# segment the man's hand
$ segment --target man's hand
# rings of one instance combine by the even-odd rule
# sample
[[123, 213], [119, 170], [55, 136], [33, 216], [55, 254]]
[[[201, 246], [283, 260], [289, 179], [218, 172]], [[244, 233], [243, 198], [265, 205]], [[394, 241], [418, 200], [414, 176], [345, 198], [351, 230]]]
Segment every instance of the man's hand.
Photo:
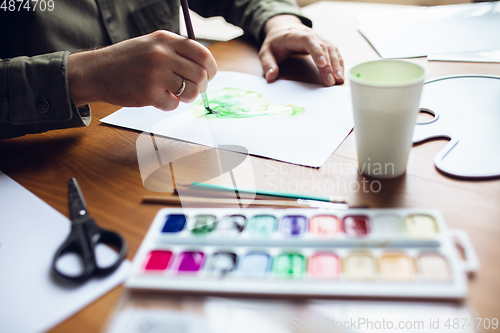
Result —
[[[180, 101], [187, 102], [193, 101], [198, 95], [206, 90], [208, 82], [214, 77], [217, 71], [217, 65], [211, 53], [203, 46], [196, 42], [166, 31], [157, 31], [151, 34], [127, 40], [101, 49], [70, 54], [68, 58], [68, 72], [70, 93], [78, 106], [93, 102], [104, 102], [121, 106], [141, 106], [152, 105], [165, 111], [176, 109]], [[185, 78], [186, 86], [184, 92], [178, 97], [174, 95], [182, 86], [182, 77]]]
[[276, 80], [279, 73], [278, 64], [284, 60], [292, 53], [310, 54], [319, 71], [321, 79], [325, 86], [330, 86], [344, 83], [344, 73], [343, 60], [338, 49], [332, 44], [322, 39], [311, 29], [302, 24], [298, 17], [291, 15], [278, 15], [268, 20], [264, 26], [266, 37], [260, 49], [259, 55], [263, 68], [266, 80], [271, 83]]

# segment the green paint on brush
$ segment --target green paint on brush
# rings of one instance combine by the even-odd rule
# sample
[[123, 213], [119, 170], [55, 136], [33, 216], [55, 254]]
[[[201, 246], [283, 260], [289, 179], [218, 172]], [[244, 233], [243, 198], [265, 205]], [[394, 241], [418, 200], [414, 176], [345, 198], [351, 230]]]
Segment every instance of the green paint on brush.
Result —
[[208, 101], [211, 109], [217, 112], [215, 115], [205, 110], [207, 116], [215, 118], [245, 118], [261, 116], [290, 116], [305, 113], [305, 108], [291, 105], [278, 105], [272, 104], [263, 96], [256, 92], [233, 88], [226, 88], [210, 92]]

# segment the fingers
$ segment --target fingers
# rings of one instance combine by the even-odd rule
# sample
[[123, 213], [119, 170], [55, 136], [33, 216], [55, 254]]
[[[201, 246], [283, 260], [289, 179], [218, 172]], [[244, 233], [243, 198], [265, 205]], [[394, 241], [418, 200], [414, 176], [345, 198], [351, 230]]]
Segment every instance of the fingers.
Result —
[[336, 82], [336, 84], [343, 84], [344, 82], [344, 69], [343, 60], [338, 49], [334, 46], [333, 45], [329, 47], [329, 51], [331, 62], [332, 72]]
[[309, 29], [290, 29], [284, 36], [284, 41], [283, 46], [297, 52], [303, 52], [310, 54], [315, 64], [318, 68], [322, 68], [326, 67], [329, 63], [329, 54], [327, 49], [327, 45], [316, 35], [313, 30]]
[[199, 94], [206, 91], [209, 81], [213, 79], [217, 72], [217, 65], [210, 51], [202, 45], [192, 40], [186, 39], [180, 39], [174, 48], [179, 57], [177, 57], [174, 66], [174, 73], [186, 79], [186, 87], [184, 91], [178, 98], [183, 102], [189, 103], [195, 100]]
[[[162, 58], [163, 64], [158, 70], [162, 73], [163, 79], [163, 88], [172, 95], [163, 96], [164, 102], [170, 98], [174, 98], [187, 103], [194, 101], [199, 94], [206, 91], [209, 81], [216, 75], [217, 69], [216, 63], [212, 55], [208, 49], [195, 41], [191, 40], [164, 32], [157, 32], [156, 41], [163, 47], [164, 51], [167, 56]], [[185, 89], [179, 96], [175, 96], [182, 84], [182, 78], [185, 78]]]
[[197, 42], [189, 39], [181, 39], [177, 44], [175, 48], [176, 51], [180, 56], [193, 62], [206, 69], [208, 81], [212, 80], [215, 76], [217, 72], [217, 65], [213, 56], [209, 50], [205, 47]]
[[326, 45], [318, 38], [316, 34], [311, 33], [307, 33], [300, 37], [299, 42], [303, 42], [306, 52], [310, 54], [314, 62], [319, 69], [324, 68], [329, 65], [330, 57]]
[[326, 64], [323, 67], [319, 66], [318, 67], [321, 79], [325, 86], [328, 86], [335, 85], [336, 81], [332, 74], [331, 56], [328, 47], [328, 45], [324, 44], [322, 44], [322, 48], [325, 55], [326, 60]]
[[168, 91], [163, 91], [158, 93], [155, 97], [155, 101], [152, 102], [151, 105], [163, 111], [170, 111], [176, 109], [179, 105], [180, 100], [170, 92]]
[[180, 87], [182, 82], [181, 77], [184, 77], [186, 81], [186, 93], [182, 93], [182, 102], [190, 102], [194, 100], [198, 94], [206, 91], [208, 85], [209, 79], [207, 71], [201, 66], [189, 60], [184, 58], [178, 57], [175, 61], [173, 72], [174, 76], [178, 76], [179, 79], [174, 78], [174, 82], [178, 85], [173, 84], [173, 90], [169, 90], [172, 92], [176, 92], [175, 87]]
[[185, 85], [184, 89], [178, 96], [177, 93], [182, 89], [182, 77], [172, 73], [170, 79], [166, 85], [166, 90], [157, 91], [151, 98], [153, 106], [164, 111], [168, 111], [176, 109], [179, 105], [179, 102], [189, 103], [194, 101], [200, 93], [198, 85], [184, 78]]
[[201, 93], [206, 90], [206, 86], [204, 90], [200, 90], [200, 87], [196, 84], [186, 79], [185, 80], [185, 87], [181, 94], [177, 95], [176, 94], [180, 89], [182, 86], [182, 77], [178, 77], [179, 84], [178, 82], [177, 88], [173, 88], [173, 90], [168, 90], [173, 94], [181, 101], [185, 103], [189, 103], [194, 101], [198, 96]]
[[332, 86], [336, 84], [343, 84], [344, 82], [343, 61], [337, 48], [332, 44], [324, 41], [317, 36], [309, 34], [301, 38], [307, 38], [304, 44], [306, 50], [312, 57], [319, 71], [322, 81], [325, 86]]
[[259, 56], [262, 66], [265, 77], [268, 83], [272, 83], [278, 78], [279, 72], [279, 68], [275, 57], [268, 46], [263, 46], [259, 52]]
[[338, 50], [335, 46], [329, 45], [326, 52], [329, 54], [329, 58], [328, 65], [322, 68], [319, 68], [320, 75], [325, 86], [331, 86], [337, 84], [344, 84], [344, 76], [343, 61], [341, 56]]
[[263, 43], [259, 55], [266, 78], [268, 82], [273, 82], [278, 77], [278, 68], [277, 64], [283, 60], [292, 52], [296, 52], [310, 54], [315, 64], [319, 71], [320, 77], [325, 86], [331, 86], [344, 83], [344, 67], [343, 60], [338, 49], [331, 43], [322, 39], [311, 29], [301, 24], [297, 24], [296, 26], [285, 29], [276, 28], [267, 30], [266, 38]]
[[215, 75], [217, 71], [217, 65], [212, 55], [208, 49], [196, 41], [188, 39], [167, 31], [159, 30], [145, 36], [145, 37], [150, 39], [152, 44], [164, 49], [175, 52], [179, 56], [198, 64], [206, 70], [208, 79], [211, 80]]

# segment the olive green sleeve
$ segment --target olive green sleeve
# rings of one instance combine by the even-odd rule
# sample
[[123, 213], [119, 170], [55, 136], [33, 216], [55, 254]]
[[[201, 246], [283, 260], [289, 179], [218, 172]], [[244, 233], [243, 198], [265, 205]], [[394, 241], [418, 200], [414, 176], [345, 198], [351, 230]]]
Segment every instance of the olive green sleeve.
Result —
[[258, 42], [262, 42], [265, 36], [263, 30], [264, 24], [271, 18], [278, 15], [287, 14], [294, 15], [301, 19], [302, 23], [309, 27], [313, 26], [311, 20], [301, 14], [300, 8], [294, 0], [220, 0], [216, 1], [198, 0], [189, 0], [190, 7], [199, 14], [205, 17], [216, 16], [223, 16], [229, 22], [242, 28], [247, 33], [253, 35]]
[[0, 139], [10, 138], [27, 134], [44, 132], [49, 130], [73, 127], [87, 126], [91, 119], [90, 109], [88, 105], [77, 108], [73, 99], [70, 95], [67, 74], [67, 59], [69, 52], [61, 51], [32, 57], [17, 57], [4, 60], [0, 59], [0, 74], [1, 78], [0, 93]]

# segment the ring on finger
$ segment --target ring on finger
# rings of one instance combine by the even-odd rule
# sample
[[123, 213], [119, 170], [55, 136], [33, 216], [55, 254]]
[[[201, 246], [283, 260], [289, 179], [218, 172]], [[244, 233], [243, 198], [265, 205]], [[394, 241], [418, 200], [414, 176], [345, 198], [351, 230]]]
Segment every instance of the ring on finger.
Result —
[[180, 89], [175, 93], [173, 94], [178, 97], [184, 92], [184, 91], [186, 87], [185, 77], [184, 79], [184, 77], [180, 77], [182, 78], [182, 83]]

